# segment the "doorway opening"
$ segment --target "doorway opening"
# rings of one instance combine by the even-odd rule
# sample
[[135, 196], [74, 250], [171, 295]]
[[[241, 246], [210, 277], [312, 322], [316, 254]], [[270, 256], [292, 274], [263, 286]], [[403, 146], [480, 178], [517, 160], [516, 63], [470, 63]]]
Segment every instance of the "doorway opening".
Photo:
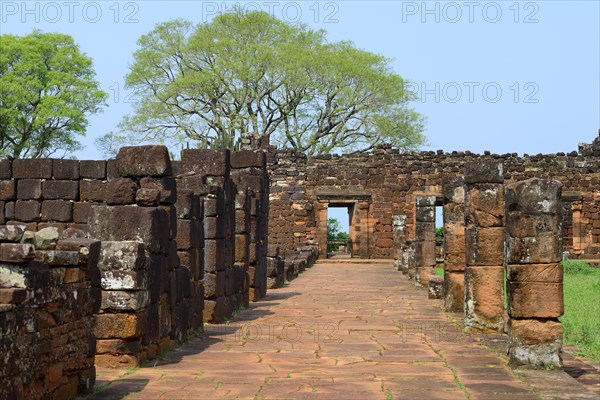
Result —
[[436, 201], [435, 212], [435, 233], [436, 239], [436, 266], [434, 272], [437, 276], [444, 277], [444, 261], [445, 257], [444, 250], [444, 229], [443, 206], [442, 201]]
[[351, 231], [350, 229], [352, 220], [353, 204], [345, 204], [329, 204], [327, 208], [327, 257], [344, 258], [348, 258], [352, 257], [352, 248]]

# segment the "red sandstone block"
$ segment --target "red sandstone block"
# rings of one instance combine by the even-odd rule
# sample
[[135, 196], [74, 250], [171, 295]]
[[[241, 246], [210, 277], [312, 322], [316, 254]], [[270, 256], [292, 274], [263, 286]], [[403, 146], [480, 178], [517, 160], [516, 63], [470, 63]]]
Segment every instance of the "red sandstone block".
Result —
[[225, 269], [224, 254], [225, 248], [225, 244], [223, 239], [206, 239], [204, 247], [204, 267], [205, 272], [213, 272], [220, 271]]
[[167, 253], [169, 248], [169, 216], [166, 211], [160, 208], [129, 206], [96, 206], [91, 209], [89, 221], [90, 238], [91, 237], [104, 241], [116, 241], [141, 240], [146, 246], [149, 251], [155, 253]]
[[80, 201], [93, 201], [104, 202], [106, 199], [106, 193], [107, 183], [99, 180], [81, 180], [80, 183]]
[[154, 145], [148, 145], [146, 146], [122, 147], [116, 157], [116, 167], [118, 172], [121, 177], [163, 177], [172, 175], [171, 160], [166, 146]]
[[477, 320], [491, 325], [502, 324], [504, 312], [504, 268], [501, 266], [475, 266], [467, 267], [465, 271], [464, 289], [465, 291], [465, 301], [471, 305], [468, 310], [474, 313]]
[[17, 197], [22, 200], [37, 200], [41, 199], [42, 195], [42, 179], [22, 179], [17, 182]]
[[195, 198], [193, 190], [187, 189], [181, 189], [177, 188], [177, 200], [176, 202], [177, 218], [182, 219], [192, 219], [195, 215], [194, 209], [195, 203]]
[[81, 160], [80, 163], [80, 177], [84, 179], [93, 179], [102, 180], [106, 179], [107, 162], [102, 160]]
[[550, 343], [562, 338], [563, 332], [562, 324], [556, 320], [550, 319], [509, 319], [509, 336], [512, 337], [518, 338], [526, 345], [532, 345]]
[[509, 281], [507, 287], [509, 316], [516, 318], [558, 318], [564, 313], [563, 290], [563, 283], [521, 282], [513, 282]]
[[551, 214], [529, 215], [521, 213], [516, 213], [510, 212], [507, 216], [506, 231], [508, 235], [517, 238], [533, 237], [545, 234], [560, 235], [561, 231], [560, 222], [560, 216], [557, 214]]
[[155, 178], [151, 177], [145, 177], [140, 180], [140, 188], [145, 189], [155, 189], [160, 191], [160, 200], [161, 204], [175, 204], [177, 201], [177, 185], [176, 180], [172, 177]]
[[154, 189], [140, 188], [142, 189], [137, 190], [135, 197], [135, 201], [137, 205], [142, 206], [151, 207], [155, 207], [160, 204], [161, 194], [160, 190]]
[[464, 168], [464, 179], [465, 183], [502, 183], [504, 180], [504, 171], [502, 162], [494, 161], [480, 161], [466, 162]]
[[236, 210], [235, 213], [235, 233], [238, 234], [242, 234], [248, 232], [250, 225], [249, 215], [246, 210]]
[[13, 178], [16, 179], [48, 179], [52, 177], [52, 159], [46, 158], [39, 158], [35, 159], [15, 159], [12, 164]]
[[532, 178], [527, 180], [513, 183], [507, 186], [506, 197], [507, 210], [517, 213], [533, 215], [546, 214], [559, 214], [562, 205], [561, 200], [562, 184], [555, 180]]
[[483, 228], [479, 228], [472, 226], [467, 226], [465, 233], [465, 242], [466, 264], [469, 265], [490, 266], [503, 265], [504, 261], [504, 228], [500, 227]]
[[108, 182], [105, 194], [105, 200], [108, 205], [119, 205], [136, 204], [136, 194], [138, 190], [138, 186], [132, 179], [126, 178], [117, 178]]
[[168, 229], [169, 240], [174, 240], [177, 236], [177, 213], [175, 205], [169, 205], [163, 204], [158, 207], [163, 210], [167, 214], [169, 222]]
[[146, 315], [143, 311], [133, 314], [98, 314], [95, 316], [94, 331], [95, 336], [99, 339], [110, 339], [114, 338], [127, 339], [141, 337], [144, 331], [146, 324]]
[[248, 263], [249, 245], [249, 238], [247, 234], [235, 234], [235, 245], [234, 262], [244, 263]]
[[101, 245], [99, 256], [99, 262], [98, 266], [101, 270], [106, 271], [122, 270], [123, 271], [137, 271], [146, 269], [148, 267], [146, 254], [144, 245], [138, 241], [103, 241]]
[[187, 250], [193, 248], [198, 247], [198, 243], [200, 234], [198, 231], [202, 226], [195, 221], [184, 219], [178, 219], [177, 222], [177, 244], [178, 250]]
[[224, 213], [225, 206], [223, 194], [221, 193], [215, 197], [203, 198], [204, 208], [204, 217], [214, 217], [220, 215]]
[[92, 204], [87, 202], [78, 202], [73, 204], [73, 222], [81, 224], [87, 224], [88, 218]]
[[99, 260], [101, 248], [101, 242], [97, 240], [82, 238], [72, 238], [70, 239], [62, 239], [58, 241], [56, 248], [57, 251], [77, 251], [79, 254], [79, 259], [78, 263], [82, 269], [92, 269], [96, 271]]
[[13, 159], [11, 157], [5, 156], [1, 158], [0, 159], [0, 179], [2, 180], [11, 179], [12, 177], [12, 163]]
[[208, 217], [204, 216], [204, 237], [208, 239], [219, 239], [225, 237], [225, 228], [224, 224], [225, 224], [224, 218], [218, 217]]
[[61, 200], [46, 200], [42, 202], [41, 211], [41, 221], [49, 221], [70, 222], [72, 219], [72, 213], [73, 203], [69, 201]]
[[557, 263], [561, 261], [562, 257], [562, 247], [561, 236], [550, 233], [541, 233], [534, 237], [517, 238], [508, 236], [506, 239], [506, 262], [510, 264], [534, 264]]
[[[51, 266], [74, 266], [78, 264], [79, 258], [79, 252], [71, 251], [64, 251], [46, 250], [42, 251], [38, 250], [36, 253], [35, 259], [36, 261], [45, 263]], [[66, 282], [66, 279], [64, 283], [73, 283], [71, 282]], [[76, 281], [80, 280], [77, 277]]]
[[53, 175], [54, 179], [61, 179], [78, 180], [80, 175], [79, 164], [79, 160], [61, 159], [53, 159], [52, 161]]
[[15, 184], [15, 180], [1, 180], [0, 183], [0, 200], [4, 201], [8, 201], [13, 200], [16, 198], [16, 191], [17, 185]]
[[52, 199], [73, 200], [77, 200], [79, 196], [79, 182], [71, 180], [48, 180], [43, 182], [43, 195], [44, 199]]
[[231, 153], [231, 167], [235, 169], [244, 168], [254, 167], [261, 168], [266, 168], [266, 160], [265, 153], [261, 151], [245, 150], [237, 151]]
[[463, 312], [464, 308], [464, 272], [446, 271], [444, 275], [444, 307], [447, 312]]
[[434, 223], [435, 221], [435, 207], [431, 206], [418, 206], [416, 209], [415, 217], [417, 222], [430, 222]]
[[102, 292], [102, 298], [101, 309], [104, 310], [122, 311], [131, 310], [141, 310], [146, 308], [149, 303], [149, 290], [104, 290]]
[[101, 271], [101, 286], [103, 290], [148, 290], [148, 273], [144, 270], [133, 271], [113, 270], [108, 270], [103, 268]]
[[192, 172], [199, 175], [214, 176], [224, 176], [229, 177], [230, 171], [230, 150], [214, 149], [184, 149], [182, 153], [181, 172], [186, 173]]
[[41, 206], [38, 201], [33, 201], [17, 200], [15, 204], [15, 218], [17, 221], [30, 222], [36, 222], [40, 220], [40, 216]]
[[465, 216], [466, 223], [480, 227], [499, 227], [503, 226], [504, 208], [504, 185], [494, 184], [479, 183], [470, 185], [466, 191], [465, 206]]
[[444, 216], [443, 214], [444, 221], [446, 225], [453, 225], [464, 226], [464, 215], [465, 211], [464, 202], [464, 190], [461, 189], [461, 191], [463, 198], [459, 204], [454, 203], [444, 204], [443, 209]]
[[519, 265], [511, 264], [507, 265], [507, 280], [515, 282], [529, 282], [552, 283], [563, 283], [563, 267], [561, 263], [556, 263], [554, 264], [523, 264]]

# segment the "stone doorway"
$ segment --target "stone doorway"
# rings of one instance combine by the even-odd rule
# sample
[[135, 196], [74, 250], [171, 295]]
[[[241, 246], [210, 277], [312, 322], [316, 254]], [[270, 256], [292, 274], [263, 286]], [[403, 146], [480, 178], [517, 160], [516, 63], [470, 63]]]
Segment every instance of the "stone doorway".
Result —
[[371, 195], [364, 192], [353, 192], [345, 190], [345, 191], [321, 193], [317, 195], [317, 203], [315, 208], [317, 209], [317, 239], [322, 249], [320, 257], [325, 258], [326, 254], [328, 208], [346, 208], [348, 211], [348, 216], [350, 243], [350, 257], [355, 258], [369, 258], [368, 221], [368, 213], [371, 200]]

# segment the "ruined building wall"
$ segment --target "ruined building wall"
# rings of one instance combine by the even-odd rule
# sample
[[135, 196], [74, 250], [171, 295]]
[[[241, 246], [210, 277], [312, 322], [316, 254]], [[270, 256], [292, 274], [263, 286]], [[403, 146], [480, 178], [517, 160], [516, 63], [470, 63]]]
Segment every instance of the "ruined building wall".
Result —
[[93, 332], [93, 317], [100, 307], [100, 275], [97, 267], [101, 242], [79, 238], [65, 238], [60, 240], [56, 231], [51, 228], [43, 229], [38, 232], [25, 231], [23, 225], [0, 226], [0, 355], [0, 399], [74, 398], [78, 392], [91, 391], [95, 382], [94, 356], [96, 347]]
[[[577, 152], [528, 156], [485, 154], [481, 155], [468, 152], [418, 152], [401, 153], [393, 149], [375, 149], [372, 154], [326, 155], [310, 158], [290, 149], [272, 152], [269, 167], [271, 189], [269, 226], [271, 243], [279, 245], [283, 251], [292, 251], [306, 242], [317, 242], [324, 250], [324, 236], [318, 229], [326, 224], [326, 212], [321, 199], [327, 197], [329, 204], [335, 204], [334, 195], [338, 193], [348, 199], [365, 199], [368, 209], [362, 218], [353, 219], [351, 230], [356, 229], [363, 246], [363, 255], [375, 258], [393, 258], [393, 220], [396, 215], [406, 215], [406, 240], [415, 240], [415, 196], [430, 195], [442, 199], [442, 178], [462, 176], [466, 162], [494, 161], [504, 163], [504, 180], [509, 182], [535, 177], [556, 179], [563, 184], [567, 213], [563, 213], [563, 233], [565, 237], [565, 250], [579, 258], [597, 258], [600, 251], [600, 216], [598, 212], [600, 192], [600, 140], [596, 139], [592, 145], [584, 146]], [[360, 210], [354, 207], [355, 218]]]
[[[122, 147], [114, 161], [89, 161], [46, 159], [20, 160], [0, 159], [0, 224], [7, 224], [9, 229], [23, 231], [29, 240], [42, 232], [52, 232], [53, 237], [96, 238], [95, 281], [83, 273], [86, 266], [69, 267], [68, 281], [60, 281], [59, 271], [64, 272], [67, 261], [46, 256], [25, 254], [25, 239], [17, 238], [15, 243], [2, 243], [2, 262], [42, 265], [34, 270], [36, 278], [29, 282], [25, 272], [16, 275], [25, 280], [16, 288], [12, 279], [15, 268], [0, 263], [0, 346], [8, 356], [0, 366], [0, 377], [15, 383], [9, 390], [21, 393], [25, 384], [32, 383], [31, 398], [40, 398], [59, 390], [68, 390], [67, 396], [91, 388], [94, 376], [94, 364], [108, 366], [132, 366], [188, 339], [191, 333], [202, 329], [203, 321], [222, 322], [240, 308], [265, 296], [267, 283], [268, 185], [264, 153], [248, 151], [233, 154], [224, 150], [185, 150], [181, 161], [172, 162], [165, 146]], [[35, 336], [63, 343], [80, 342], [71, 355], [62, 353], [70, 365], [64, 368], [51, 356], [35, 363], [22, 346]], [[52, 279], [44, 283], [51, 294], [62, 298], [22, 300], [41, 283], [36, 276], [47, 277], [49, 269]], [[76, 300], [60, 293], [81, 284], [95, 290], [95, 308], [91, 308], [89, 297], [80, 291]], [[74, 315], [55, 317], [57, 330], [44, 315], [46, 304], [55, 312], [68, 308]], [[23, 325], [22, 315], [29, 315], [32, 321], [43, 321], [43, 327]], [[52, 382], [40, 382], [40, 376], [50, 374]], [[21, 367], [31, 370], [20, 379]], [[17, 369], [14, 364], [19, 356], [24, 360]], [[5, 252], [6, 245], [21, 252]], [[0, 235], [0, 242], [13, 240]], [[242, 238], [237, 248], [235, 238]]]

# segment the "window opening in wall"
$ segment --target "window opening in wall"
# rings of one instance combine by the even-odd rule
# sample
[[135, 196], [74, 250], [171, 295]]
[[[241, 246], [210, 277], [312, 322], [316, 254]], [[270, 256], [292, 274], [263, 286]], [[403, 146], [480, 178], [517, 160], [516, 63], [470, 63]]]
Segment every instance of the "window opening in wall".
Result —
[[351, 206], [329, 206], [327, 212], [327, 256], [339, 258], [351, 257], [352, 251], [352, 245], [350, 239], [350, 226], [351, 218], [350, 214], [351, 210]]

